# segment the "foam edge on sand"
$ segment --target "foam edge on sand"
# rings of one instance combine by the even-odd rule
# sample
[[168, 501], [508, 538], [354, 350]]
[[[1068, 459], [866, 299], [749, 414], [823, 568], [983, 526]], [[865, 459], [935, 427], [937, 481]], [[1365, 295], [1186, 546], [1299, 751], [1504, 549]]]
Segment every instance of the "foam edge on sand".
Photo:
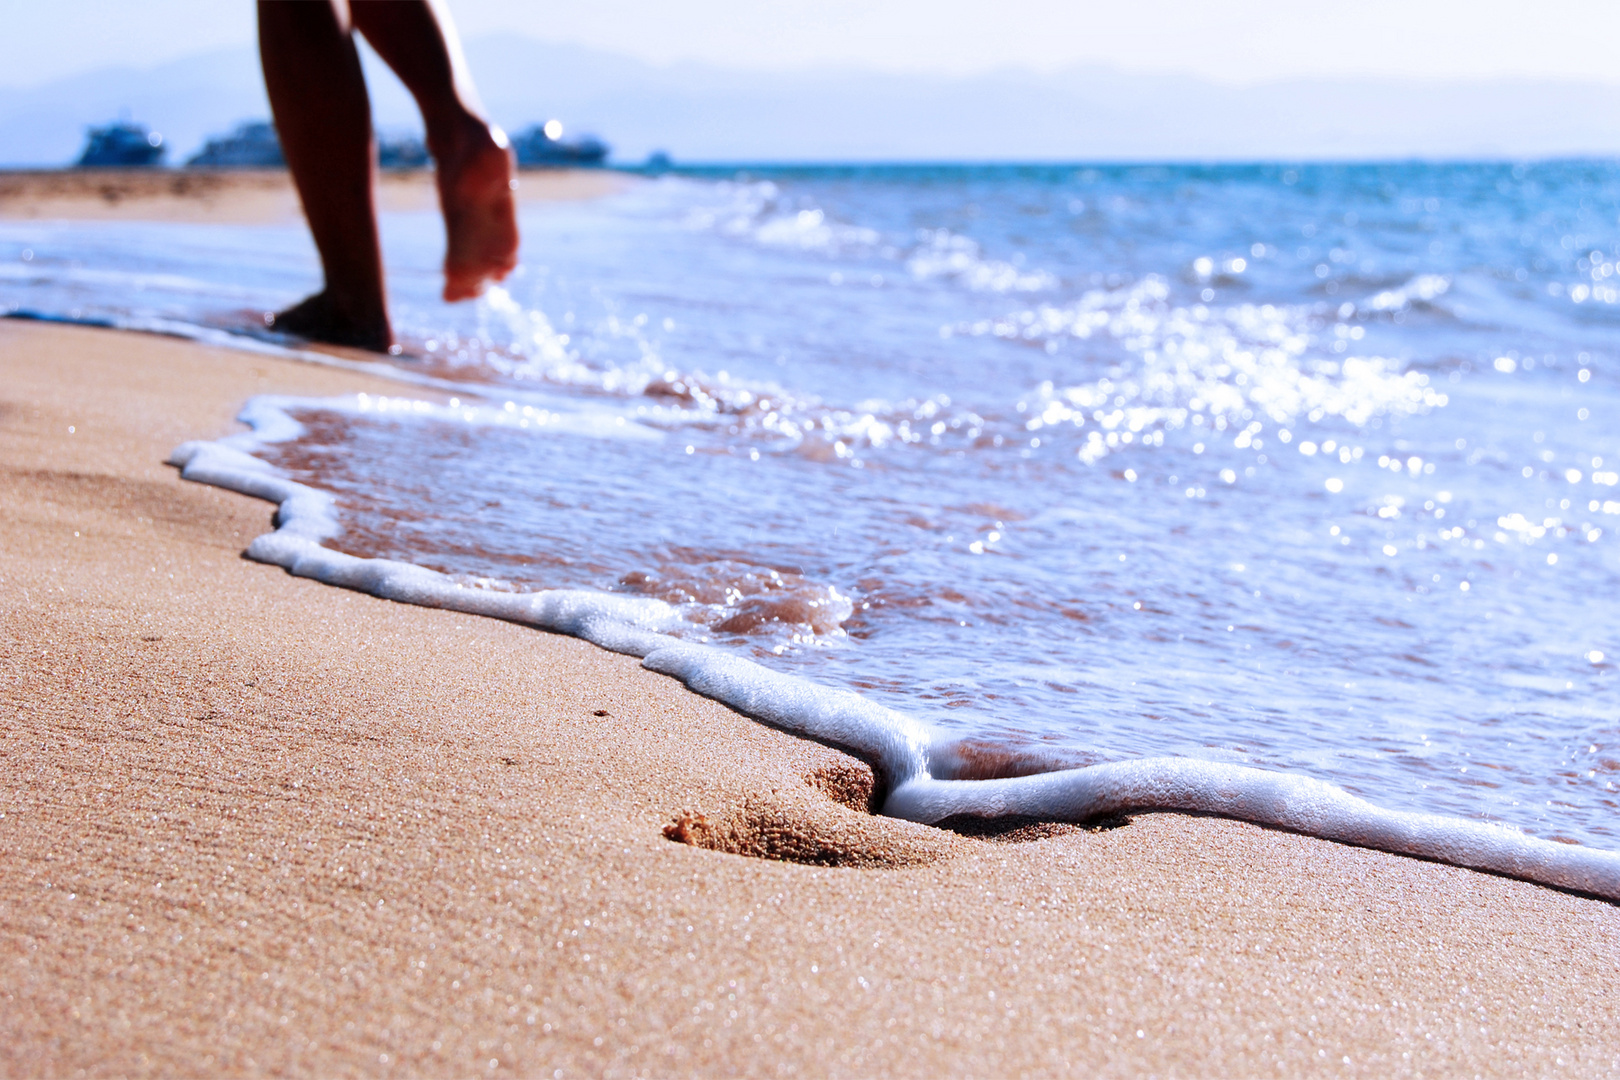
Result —
[[681, 641], [667, 633], [682, 621], [673, 607], [661, 601], [580, 590], [504, 593], [462, 586], [440, 572], [393, 560], [359, 558], [322, 546], [341, 531], [331, 495], [289, 479], [250, 452], [257, 446], [296, 437], [302, 429], [275, 398], [254, 398], [238, 417], [254, 430], [219, 440], [185, 442], [167, 459], [185, 478], [276, 503], [275, 530], [252, 541], [246, 556], [305, 577], [395, 601], [496, 618], [580, 638], [612, 651], [638, 657], [644, 666], [761, 722], [842, 748], [871, 763], [885, 792], [882, 814], [929, 825], [958, 815], [1078, 821], [1129, 811], [1164, 810], [1214, 814], [1330, 840], [1485, 871], [1620, 902], [1620, 853], [1539, 839], [1507, 826], [1438, 815], [1385, 810], [1313, 777], [1186, 758], [1150, 758], [996, 779], [974, 779], [968, 756], [919, 721], [845, 691], [779, 672], [711, 646]]

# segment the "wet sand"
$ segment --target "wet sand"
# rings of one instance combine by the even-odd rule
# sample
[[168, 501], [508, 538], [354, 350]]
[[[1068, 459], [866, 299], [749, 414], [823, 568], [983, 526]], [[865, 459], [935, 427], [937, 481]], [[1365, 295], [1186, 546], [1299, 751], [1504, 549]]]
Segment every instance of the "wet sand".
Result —
[[[0, 171], [0, 220], [133, 220], [233, 224], [272, 224], [301, 220], [300, 206], [288, 173], [282, 169], [244, 170], [74, 169]], [[520, 174], [519, 201], [523, 203], [596, 198], [635, 183], [635, 178], [602, 169], [526, 170]], [[378, 208], [391, 212], [437, 211], [437, 197], [431, 171], [381, 172], [377, 186]]]
[[1620, 1069], [1620, 906], [1508, 880], [1215, 819], [1150, 813], [1108, 829], [1037, 828], [998, 842], [870, 816], [860, 808], [869, 774], [852, 758], [751, 722], [621, 657], [568, 638], [335, 590], [241, 559], [241, 549], [270, 523], [267, 503], [181, 481], [161, 462], [180, 441], [230, 432], [238, 405], [253, 392], [399, 391], [358, 374], [117, 332], [0, 321], [0, 1075], [96, 1074], [817, 1075], [1605, 1075]]

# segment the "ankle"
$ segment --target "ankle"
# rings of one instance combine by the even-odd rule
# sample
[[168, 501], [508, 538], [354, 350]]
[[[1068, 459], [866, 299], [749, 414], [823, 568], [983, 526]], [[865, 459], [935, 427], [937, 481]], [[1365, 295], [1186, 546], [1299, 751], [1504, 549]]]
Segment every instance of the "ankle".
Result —
[[363, 328], [369, 332], [392, 341], [391, 323], [385, 303], [373, 297], [346, 296], [328, 289], [325, 295], [328, 310], [334, 318], [349, 326]]
[[437, 164], [444, 165], [455, 165], [472, 157], [486, 146], [495, 146], [495, 141], [488, 123], [470, 112], [458, 106], [455, 112], [429, 127], [428, 150]]
[[322, 291], [275, 315], [270, 323], [271, 328], [315, 341], [362, 348], [379, 352], [392, 351], [394, 340], [386, 312], [356, 313], [344, 309], [329, 292]]

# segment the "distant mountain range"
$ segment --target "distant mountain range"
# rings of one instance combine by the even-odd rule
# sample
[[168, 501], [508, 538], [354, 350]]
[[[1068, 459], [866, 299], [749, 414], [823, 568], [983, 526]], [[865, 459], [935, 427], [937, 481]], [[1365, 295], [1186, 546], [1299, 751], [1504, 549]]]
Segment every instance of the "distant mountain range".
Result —
[[[611, 53], [493, 34], [468, 42], [469, 61], [493, 118], [511, 130], [556, 117], [573, 133], [595, 132], [614, 147], [614, 161], [635, 163], [654, 150], [667, 150], [678, 162], [771, 161], [1202, 160], [1523, 157], [1620, 154], [1620, 87], [1574, 82], [1507, 80], [1464, 82], [1296, 80], [1245, 87], [1221, 86], [1188, 77], [1141, 75], [1083, 66], [1049, 74], [1009, 70], [958, 78], [827, 69], [775, 75], [687, 63], [661, 67]], [[49, 166], [71, 162], [82, 146], [85, 126], [127, 114], [165, 134], [173, 164], [240, 120], [268, 116], [255, 50], [240, 48], [197, 55], [148, 69], [110, 68], [26, 89], [0, 89], [0, 166]], [[379, 128], [419, 131], [420, 121], [404, 89], [368, 53], [367, 66]]]

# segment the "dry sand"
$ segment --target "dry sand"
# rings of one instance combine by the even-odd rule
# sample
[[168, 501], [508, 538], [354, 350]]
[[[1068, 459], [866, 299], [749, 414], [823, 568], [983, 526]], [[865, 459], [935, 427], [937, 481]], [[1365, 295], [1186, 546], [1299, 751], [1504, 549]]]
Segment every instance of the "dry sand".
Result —
[[[273, 224], [301, 220], [301, 207], [287, 171], [281, 169], [249, 170], [79, 169], [0, 172], [0, 220], [134, 220], [244, 224]], [[596, 198], [635, 183], [635, 178], [607, 170], [527, 170], [521, 174], [518, 194], [520, 203]], [[378, 207], [387, 212], [436, 211], [437, 197], [431, 171], [381, 172], [377, 188]]]
[[[1047, 839], [998, 843], [872, 816], [858, 809], [865, 767], [840, 753], [764, 727], [581, 641], [331, 589], [240, 558], [247, 541], [270, 524], [267, 504], [179, 480], [161, 461], [179, 441], [230, 432], [235, 409], [254, 391], [329, 394], [385, 386], [346, 372], [105, 330], [0, 323], [0, 1074], [860, 1075], [1613, 1075], [1620, 1067], [1620, 907], [1532, 885], [1215, 819], [1149, 813], [1108, 831], [1055, 828]], [[685, 837], [736, 850], [845, 865], [809, 865], [694, 847], [664, 835], [684, 811]]]

